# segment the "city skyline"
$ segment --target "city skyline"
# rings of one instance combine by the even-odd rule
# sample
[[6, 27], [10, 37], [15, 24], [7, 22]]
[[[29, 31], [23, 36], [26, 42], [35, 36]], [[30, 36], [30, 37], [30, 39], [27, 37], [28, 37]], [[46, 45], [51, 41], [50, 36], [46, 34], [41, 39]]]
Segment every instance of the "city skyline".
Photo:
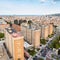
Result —
[[58, 0], [1, 0], [0, 3], [0, 15], [42, 15], [51, 14], [60, 13], [60, 1]]

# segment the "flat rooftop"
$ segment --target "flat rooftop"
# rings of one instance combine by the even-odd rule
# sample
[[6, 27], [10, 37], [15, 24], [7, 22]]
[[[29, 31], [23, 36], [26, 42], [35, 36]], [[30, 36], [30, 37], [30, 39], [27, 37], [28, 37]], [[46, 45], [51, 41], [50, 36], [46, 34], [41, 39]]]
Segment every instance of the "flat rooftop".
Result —
[[38, 24], [31, 24], [31, 26], [27, 25], [28, 26], [22, 25], [22, 26], [28, 29], [35, 30], [39, 30], [41, 28], [36, 25]]
[[16, 31], [11, 27], [7, 27], [9, 28], [5, 28], [9, 34], [16, 33]]
[[15, 30], [11, 27], [7, 28], [4, 29], [6, 29], [8, 33], [12, 35], [12, 37], [16, 38], [17, 37], [21, 37], [22, 36], [21, 32], [16, 32], [16, 30]]

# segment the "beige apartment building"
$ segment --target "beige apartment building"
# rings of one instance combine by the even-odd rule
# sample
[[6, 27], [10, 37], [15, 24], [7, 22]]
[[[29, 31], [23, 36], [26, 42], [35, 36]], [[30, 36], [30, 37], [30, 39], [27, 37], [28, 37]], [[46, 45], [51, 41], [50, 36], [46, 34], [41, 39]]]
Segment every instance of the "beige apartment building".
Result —
[[36, 48], [40, 46], [40, 32], [42, 31], [38, 30], [32, 30], [32, 45], [33, 43]]
[[41, 25], [41, 38], [43, 39], [47, 39], [48, 37], [49, 31], [48, 33], [49, 27], [48, 25]]
[[48, 37], [49, 34], [50, 36], [53, 32], [53, 24], [51, 23], [48, 24], [40, 25], [41, 29], [41, 38], [47, 39]]
[[13, 58], [13, 60], [24, 60], [24, 37], [20, 34], [22, 33], [18, 33], [12, 28], [6, 28], [5, 31], [5, 36], [6, 40], [5, 38], [5, 43], [7, 47], [7, 49], [8, 49], [10, 53]]
[[27, 36], [27, 42], [31, 44], [32, 44], [32, 30], [28, 28], [27, 27], [27, 31], [26, 34], [27, 32], [26, 38]]
[[22, 35], [23, 35], [25, 40], [27, 40], [27, 25], [23, 24], [21, 26]]
[[50, 36], [53, 32], [53, 28], [54, 30], [53, 25], [51, 22], [49, 25], [49, 34]]
[[36, 48], [40, 46], [40, 29], [33, 26], [30, 28], [29, 27], [29, 26], [22, 25], [21, 28], [22, 34], [23, 34], [26, 41], [31, 44]]

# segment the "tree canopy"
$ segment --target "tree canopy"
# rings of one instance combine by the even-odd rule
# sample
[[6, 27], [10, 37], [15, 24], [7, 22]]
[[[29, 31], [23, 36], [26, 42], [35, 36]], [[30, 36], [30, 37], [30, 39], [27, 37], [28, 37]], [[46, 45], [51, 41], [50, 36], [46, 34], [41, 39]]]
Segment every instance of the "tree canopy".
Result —
[[0, 38], [3, 38], [4, 37], [4, 33], [0, 33]]
[[56, 49], [60, 48], [60, 36], [56, 37], [56, 39], [52, 41], [53, 42], [49, 45], [50, 47], [51, 48], [56, 48]]

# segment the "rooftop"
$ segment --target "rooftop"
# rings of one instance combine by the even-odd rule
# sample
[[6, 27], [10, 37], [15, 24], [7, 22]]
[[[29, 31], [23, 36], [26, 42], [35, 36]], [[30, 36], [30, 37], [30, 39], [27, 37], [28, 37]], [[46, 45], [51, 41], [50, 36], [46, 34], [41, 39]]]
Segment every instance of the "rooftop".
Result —
[[22, 36], [21, 32], [17, 32], [11, 27], [7, 28], [6, 27], [7, 32], [13, 36], [11, 37], [15, 37], [14, 38]]
[[13, 32], [12, 37], [16, 38], [17, 37], [21, 37], [23, 35], [20, 33], [14, 33]]
[[9, 34], [16, 33], [16, 32], [13, 28], [9, 27], [10, 28], [6, 28], [6, 29]]
[[39, 25], [33, 23], [33, 24], [30, 25], [32, 26], [26, 25], [25, 27], [24, 23], [22, 26], [28, 29], [35, 30], [37, 30], [41, 28], [37, 26]]

